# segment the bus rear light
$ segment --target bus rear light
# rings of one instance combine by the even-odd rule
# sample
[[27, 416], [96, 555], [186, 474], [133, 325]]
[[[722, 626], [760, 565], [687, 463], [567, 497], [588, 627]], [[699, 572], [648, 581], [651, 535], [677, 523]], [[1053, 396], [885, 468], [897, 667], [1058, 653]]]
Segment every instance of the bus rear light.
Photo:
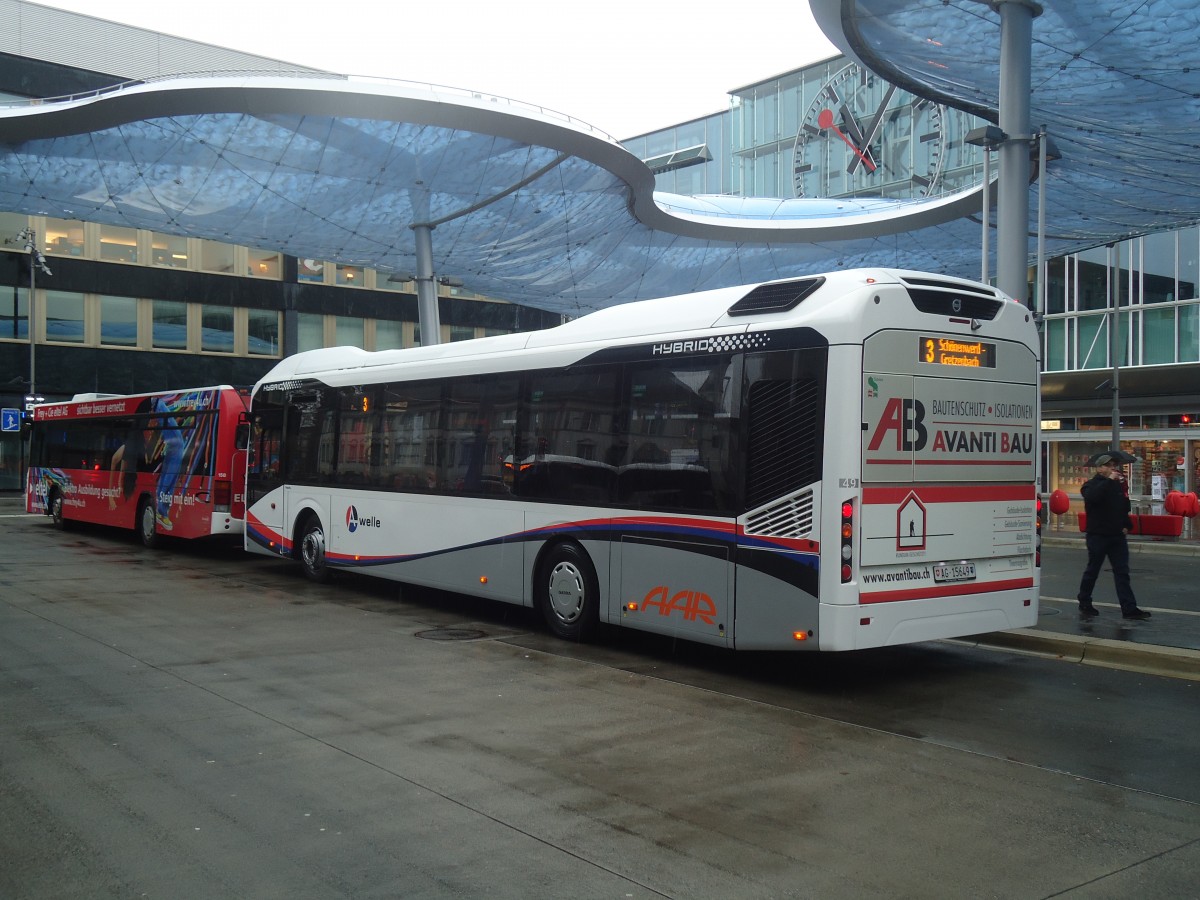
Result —
[[214, 485], [214, 509], [218, 511], [229, 511], [231, 505], [232, 495], [231, 483], [226, 480], [217, 480]]
[[871, 624], [872, 620], [870, 617], [865, 617], [860, 619], [860, 626], [866, 626]]
[[1045, 515], [1045, 511], [1043, 501], [1040, 494], [1036, 500], [1035, 564], [1035, 567], [1040, 568], [1041, 564], [1042, 534], [1043, 520]]
[[798, 631], [793, 631], [793, 639], [797, 641], [806, 641], [809, 636], [809, 632], [805, 631]]
[[843, 584], [850, 582], [853, 577], [852, 561], [853, 557], [854, 511], [853, 500], [843, 501], [841, 508], [841, 558], [843, 562], [841, 569], [841, 580]]

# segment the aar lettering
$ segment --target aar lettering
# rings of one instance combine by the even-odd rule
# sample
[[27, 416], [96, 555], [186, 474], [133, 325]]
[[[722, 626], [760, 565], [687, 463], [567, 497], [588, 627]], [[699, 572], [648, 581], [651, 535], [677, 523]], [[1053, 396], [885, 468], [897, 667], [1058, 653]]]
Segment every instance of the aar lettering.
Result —
[[664, 584], [652, 589], [643, 600], [643, 608], [648, 611], [652, 608], [657, 608], [660, 616], [668, 616], [677, 611], [681, 612], [685, 621], [693, 622], [698, 619], [711, 626], [715, 625], [716, 607], [711, 597], [703, 592], [684, 590], [671, 595], [669, 588]]

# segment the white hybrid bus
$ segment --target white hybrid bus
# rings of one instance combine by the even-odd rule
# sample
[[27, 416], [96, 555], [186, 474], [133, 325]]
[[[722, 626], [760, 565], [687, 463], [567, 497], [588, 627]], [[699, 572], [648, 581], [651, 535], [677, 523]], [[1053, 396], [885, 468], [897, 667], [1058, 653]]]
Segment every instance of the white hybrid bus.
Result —
[[1039, 416], [1037, 334], [1028, 309], [986, 285], [916, 272], [862, 269], [615, 306], [548, 330], [396, 351], [329, 348], [286, 358], [254, 388], [245, 543], [250, 551], [297, 559], [315, 581], [340, 568], [536, 607], [557, 636], [583, 641], [605, 622], [737, 649], [851, 650], [1029, 626], [1037, 620], [1039, 588], [1036, 479]]

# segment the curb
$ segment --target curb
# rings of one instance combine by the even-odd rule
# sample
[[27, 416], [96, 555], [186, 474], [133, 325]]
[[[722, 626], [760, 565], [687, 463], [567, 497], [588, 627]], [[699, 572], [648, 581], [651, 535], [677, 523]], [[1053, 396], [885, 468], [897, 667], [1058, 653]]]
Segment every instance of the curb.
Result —
[[998, 649], [1070, 662], [1200, 682], [1200, 651], [1190, 649], [1133, 643], [1109, 639], [1059, 634], [1031, 629], [1018, 629], [1010, 631], [989, 633], [950, 641], [986, 649]]

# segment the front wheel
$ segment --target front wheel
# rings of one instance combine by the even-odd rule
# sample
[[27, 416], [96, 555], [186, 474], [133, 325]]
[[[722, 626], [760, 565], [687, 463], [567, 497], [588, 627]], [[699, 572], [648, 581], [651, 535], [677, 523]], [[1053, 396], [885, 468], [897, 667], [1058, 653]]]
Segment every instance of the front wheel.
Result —
[[575, 543], [564, 543], [552, 548], [541, 567], [537, 603], [549, 628], [556, 636], [569, 640], [583, 642], [593, 638], [599, 627], [599, 587], [594, 568], [584, 550]]
[[312, 515], [307, 521], [303, 529], [301, 538], [299, 543], [300, 559], [306, 577], [317, 583], [325, 583], [329, 578], [329, 568], [327, 562], [325, 550], [326, 546], [323, 528], [319, 519]]
[[62, 492], [56, 489], [51, 492], [48, 503], [50, 517], [55, 528], [59, 530], [66, 530], [69, 524], [64, 514], [64, 504]]
[[158, 547], [161, 542], [161, 536], [157, 529], [157, 513], [156, 508], [149, 498], [143, 498], [139, 504], [138, 508], [136, 524], [139, 539], [144, 546], [151, 549]]

